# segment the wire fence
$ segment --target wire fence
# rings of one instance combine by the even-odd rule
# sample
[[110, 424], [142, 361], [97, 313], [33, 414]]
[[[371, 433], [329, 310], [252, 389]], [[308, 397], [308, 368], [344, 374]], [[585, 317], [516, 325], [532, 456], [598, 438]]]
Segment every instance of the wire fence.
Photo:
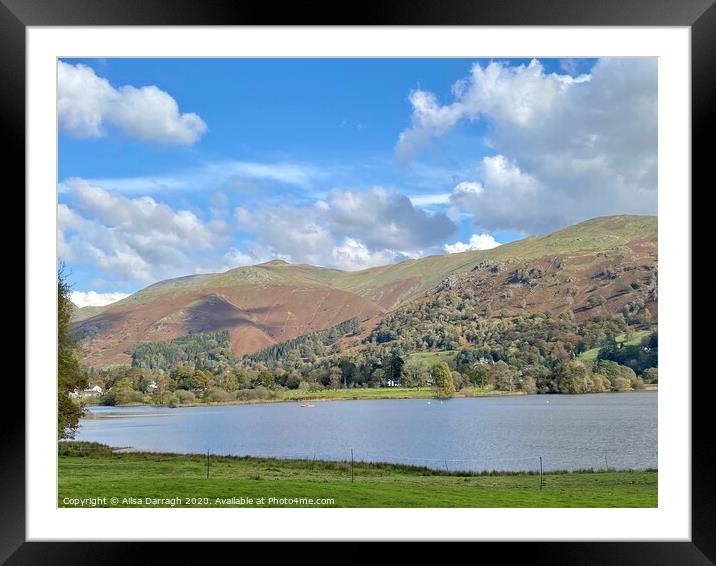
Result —
[[[83, 457], [101, 454], [144, 453], [156, 460], [165, 461], [185, 459], [221, 460], [235, 458], [248, 459], [289, 460], [336, 463], [351, 463], [355, 465], [397, 465], [418, 467], [440, 472], [459, 474], [500, 473], [544, 473], [586, 471], [611, 471], [641, 469], [655, 469], [656, 466], [635, 465], [628, 455], [615, 451], [596, 451], [587, 449], [581, 450], [582, 454], [573, 454], [567, 457], [546, 451], [541, 454], [536, 452], [522, 456], [506, 457], [449, 457], [437, 455], [430, 457], [346, 448], [339, 452], [314, 450], [275, 454], [269, 452], [245, 454], [215, 452], [208, 448], [205, 452], [189, 454], [172, 453], [128, 446], [111, 448], [102, 444], [79, 442], [60, 442], [60, 455]], [[657, 455], [655, 451], [647, 460], [656, 463]], [[578, 448], [571, 452], [581, 452]]]

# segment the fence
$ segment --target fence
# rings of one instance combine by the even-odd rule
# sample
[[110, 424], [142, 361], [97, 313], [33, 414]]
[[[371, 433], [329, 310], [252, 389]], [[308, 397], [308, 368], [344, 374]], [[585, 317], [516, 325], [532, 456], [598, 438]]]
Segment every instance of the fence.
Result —
[[562, 465], [550, 465], [550, 460], [541, 454], [534, 454], [516, 457], [493, 458], [462, 458], [409, 456], [386, 452], [356, 450], [352, 448], [346, 448], [344, 453], [312, 451], [278, 455], [272, 454], [255, 454], [245, 455], [213, 454], [209, 448], [205, 454], [178, 454], [135, 450], [131, 447], [114, 448], [92, 443], [60, 442], [60, 454], [68, 456], [91, 456], [97, 454], [114, 454], [130, 452], [141, 452], [150, 460], [163, 462], [192, 459], [206, 468], [206, 478], [211, 477], [212, 463], [239, 458], [312, 461], [317, 463], [340, 464], [350, 465], [350, 481], [354, 482], [361, 466], [372, 466], [387, 467], [392, 465], [418, 467], [437, 475], [488, 475], [525, 474], [539, 476], [538, 484], [541, 490], [544, 486], [544, 475], [551, 473], [569, 471], [612, 471], [620, 469], [633, 469], [635, 466], [610, 467], [610, 462], [617, 463], [623, 460], [623, 454], [615, 451], [610, 452], [583, 449], [583, 457], [576, 456], [565, 465], [562, 455]]

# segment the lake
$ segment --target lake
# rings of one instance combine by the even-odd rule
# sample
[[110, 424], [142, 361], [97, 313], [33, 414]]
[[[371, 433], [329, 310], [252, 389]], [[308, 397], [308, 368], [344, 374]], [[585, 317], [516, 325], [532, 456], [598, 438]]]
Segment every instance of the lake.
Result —
[[462, 398], [446, 401], [417, 399], [403, 400], [313, 401], [313, 407], [303, 407], [297, 402], [177, 408], [155, 407], [92, 407], [87, 418], [83, 418], [76, 439], [137, 450], [238, 455], [349, 460], [352, 448], [356, 460], [414, 464], [450, 470], [538, 470], [540, 455], [545, 470], [595, 468], [657, 468], [657, 392], [640, 392], [573, 395], [544, 395]]

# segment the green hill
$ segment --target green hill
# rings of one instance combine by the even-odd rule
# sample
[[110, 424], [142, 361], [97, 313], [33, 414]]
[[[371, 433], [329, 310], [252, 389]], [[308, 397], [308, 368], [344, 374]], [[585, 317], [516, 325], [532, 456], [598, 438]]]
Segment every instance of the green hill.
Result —
[[[483, 298], [503, 297], [493, 303], [493, 311], [545, 310], [560, 311], [564, 302], [563, 291], [573, 293], [577, 300], [574, 308], [593, 309], [592, 303], [611, 312], [622, 309], [633, 294], [628, 288], [632, 270], [656, 264], [657, 218], [652, 216], [613, 216], [597, 218], [542, 236], [534, 236], [489, 250], [431, 256], [358, 271], [343, 271], [302, 264], [296, 265], [277, 260], [258, 265], [237, 268], [222, 273], [187, 276], [157, 283], [101, 310], [95, 316], [78, 316], [72, 323], [83, 340], [86, 364], [98, 367], [131, 361], [130, 353], [137, 343], [169, 341], [190, 333], [229, 331], [232, 352], [238, 355], [256, 352], [276, 344], [331, 327], [351, 318], [363, 321], [376, 318], [437, 288], [477, 284], [475, 272], [490, 264], [501, 272], [481, 281]], [[540, 284], [515, 286], [511, 278], [530, 278], [523, 274], [540, 272]], [[606, 282], [599, 279], [601, 271], [611, 274]]]

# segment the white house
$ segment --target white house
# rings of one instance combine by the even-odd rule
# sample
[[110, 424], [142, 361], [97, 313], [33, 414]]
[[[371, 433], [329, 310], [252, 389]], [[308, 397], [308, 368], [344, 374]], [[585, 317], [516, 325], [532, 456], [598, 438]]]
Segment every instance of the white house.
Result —
[[98, 396], [102, 394], [103, 390], [99, 385], [95, 384], [93, 387], [86, 389], [82, 391], [81, 396], [86, 397], [94, 396]]

